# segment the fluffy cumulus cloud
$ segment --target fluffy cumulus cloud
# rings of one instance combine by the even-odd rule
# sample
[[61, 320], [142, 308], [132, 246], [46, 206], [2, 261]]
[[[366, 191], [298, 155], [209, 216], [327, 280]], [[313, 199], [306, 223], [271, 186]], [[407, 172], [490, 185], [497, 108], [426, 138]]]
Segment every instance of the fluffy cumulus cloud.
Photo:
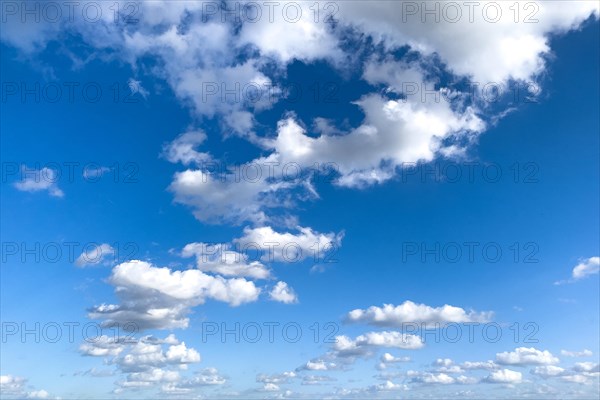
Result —
[[451, 136], [457, 136], [462, 132], [475, 134], [483, 129], [483, 122], [474, 114], [473, 110], [466, 110], [464, 114], [455, 115], [448, 103], [431, 101], [431, 104], [398, 100], [389, 100], [379, 95], [368, 95], [356, 102], [365, 114], [365, 120], [361, 126], [343, 135], [323, 135], [316, 137], [309, 136], [304, 128], [292, 117], [279, 122], [277, 138], [273, 140], [272, 146], [284, 163], [295, 163], [305, 168], [317, 164], [333, 164], [340, 175], [336, 182], [341, 186], [362, 187], [387, 180], [393, 176], [396, 168], [408, 163], [416, 163], [422, 161], [431, 161], [442, 149], [442, 141]]
[[382, 307], [372, 306], [367, 309], [356, 309], [349, 312], [346, 317], [349, 322], [373, 324], [379, 326], [400, 327], [404, 324], [424, 324], [427, 326], [444, 325], [450, 323], [488, 322], [493, 314], [490, 312], [484, 312], [466, 311], [462, 308], [449, 305], [445, 305], [441, 307], [433, 307], [423, 304], [418, 304], [411, 301], [406, 301], [399, 305], [386, 304]]
[[261, 291], [254, 283], [243, 278], [227, 278], [209, 275], [199, 270], [175, 271], [165, 267], [161, 268], [146, 262], [134, 260], [114, 266], [109, 282], [116, 288], [116, 292], [123, 302], [119, 305], [102, 305], [94, 307], [89, 314], [91, 318], [104, 320], [104, 324], [119, 323], [134, 323], [138, 329], [151, 329], [184, 328], [188, 326], [189, 320], [187, 316], [191, 307], [204, 303], [208, 298], [227, 303], [232, 306], [238, 306], [244, 303], [256, 301]]
[[294, 290], [290, 287], [289, 287], [287, 283], [280, 281], [272, 289], [269, 294], [270, 298], [275, 301], [280, 302], [287, 304], [298, 303], [298, 297]]
[[496, 354], [496, 360], [498, 364], [513, 365], [548, 365], [557, 364], [560, 360], [547, 350], [540, 350], [533, 348], [520, 347], [511, 352], [504, 352]]
[[515, 371], [508, 369], [500, 369], [500, 370], [492, 372], [484, 379], [484, 381], [490, 383], [513, 384], [517, 384], [522, 382], [522, 372]]

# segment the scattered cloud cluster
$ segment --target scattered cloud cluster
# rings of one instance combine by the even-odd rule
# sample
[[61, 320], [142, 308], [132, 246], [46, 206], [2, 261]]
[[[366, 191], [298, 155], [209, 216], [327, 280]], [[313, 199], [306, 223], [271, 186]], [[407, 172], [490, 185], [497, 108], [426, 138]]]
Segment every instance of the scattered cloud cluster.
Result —
[[42, 389], [37, 390], [35, 389], [31, 389], [27, 383], [27, 379], [18, 376], [8, 375], [0, 375], [0, 391], [4, 397], [13, 398], [36, 399], [51, 399], [50, 393]]
[[187, 370], [189, 366], [201, 362], [201, 356], [197, 350], [187, 347], [185, 343], [178, 340], [174, 335], [170, 334], [166, 338], [162, 339], [149, 335], [138, 339], [131, 337], [103, 336], [85, 341], [79, 348], [81, 354], [85, 356], [103, 357], [105, 364], [114, 366], [124, 379], [114, 382], [117, 386], [115, 393], [120, 393], [126, 390], [159, 388], [164, 393], [190, 393], [195, 388], [212, 385], [222, 385], [226, 383], [226, 379], [213, 368], [206, 368], [184, 377], [180, 374]]
[[[267, 262], [295, 262], [320, 257], [328, 247], [341, 245], [343, 233], [322, 233], [295, 223], [294, 209], [302, 201], [318, 199], [311, 169], [314, 165], [334, 165], [337, 187], [363, 188], [392, 180], [403, 163], [428, 163], [440, 157], [461, 158], [486, 130], [495, 116], [488, 105], [466, 99], [466, 93], [442, 81], [445, 75], [487, 83], [505, 84], [511, 81], [535, 80], [545, 72], [552, 35], [577, 29], [585, 19], [600, 14], [598, 2], [575, 2], [564, 8], [559, 2], [536, 2], [536, 23], [515, 23], [510, 3], [484, 2], [480, 8], [500, 7], [499, 19], [492, 24], [476, 10], [475, 21], [448, 22], [407, 17], [401, 3], [390, 1], [360, 1], [336, 3], [335, 16], [315, 20], [311, 3], [301, 3], [301, 17], [292, 23], [280, 17], [249, 22], [205, 15], [202, 2], [141, 2], [138, 24], [115, 24], [109, 3], [103, 3], [100, 21], [96, 25], [78, 19], [62, 23], [23, 24], [11, 17], [3, 27], [2, 41], [31, 56], [70, 35], [76, 36], [94, 51], [93, 59], [119, 60], [130, 65], [136, 74], [147, 73], [167, 83], [177, 98], [193, 112], [194, 121], [217, 120], [224, 137], [236, 135], [256, 146], [262, 152], [258, 158], [214, 172], [215, 157], [200, 148], [209, 140], [206, 132], [193, 126], [163, 146], [162, 158], [184, 167], [174, 174], [168, 188], [175, 202], [189, 207], [197, 220], [206, 223], [248, 224], [240, 237], [228, 243], [210, 244], [196, 241], [185, 246], [180, 255], [195, 258], [195, 269], [175, 270], [135, 259], [115, 265], [107, 282], [114, 287], [120, 304], [102, 304], [89, 310], [89, 318], [102, 320], [105, 325], [134, 323], [138, 329], [187, 329], [192, 308], [216, 300], [234, 307], [257, 301], [266, 290], [255, 282], [276, 279]], [[206, 368], [184, 377], [181, 373], [201, 361], [200, 353], [171, 335], [161, 340], [149, 335], [138, 339], [102, 337], [80, 345], [81, 355], [102, 358], [120, 373], [116, 393], [131, 389], [156, 389], [168, 395], [186, 395], [201, 387], [226, 385], [228, 379], [213, 368]], [[524, 385], [527, 379], [519, 368], [531, 368], [532, 377], [586, 385], [599, 381], [599, 364], [585, 361], [566, 367], [548, 350], [522, 347], [496, 354], [495, 361], [465, 361], [459, 364], [447, 358], [436, 359], [430, 369], [404, 371], [400, 381], [387, 376], [383, 383], [360, 389], [338, 389], [336, 395], [350, 396], [405, 390], [412, 385], [469, 385], [473, 384]], [[323, 60], [339, 73], [348, 65], [358, 69], [360, 78], [369, 89], [351, 103], [361, 114], [360, 123], [342, 128], [316, 114], [309, 122], [290, 111], [280, 118], [273, 132], [262, 132], [255, 116], [287, 96], [279, 83], [285, 78], [287, 66], [298, 60], [306, 64]], [[339, 335], [326, 353], [310, 360], [293, 371], [256, 376], [262, 392], [291, 396], [282, 386], [298, 381], [305, 385], [328, 385], [336, 379], [322, 373], [343, 370], [359, 359], [379, 356], [379, 370], [411, 361], [403, 352], [416, 351], [426, 346], [420, 337], [393, 330], [367, 332], [356, 336]], [[390, 304], [349, 311], [345, 321], [392, 329], [415, 323], [433, 327], [452, 323], [489, 322], [494, 314], [489, 311], [479, 312], [445, 304], [439, 308], [407, 301], [398, 305]], [[23, 192], [45, 192], [54, 197], [64, 197], [54, 169], [26, 170], [13, 187]], [[3, 374], [0, 381], [3, 394], [29, 398], [49, 398], [46, 390], [28, 390], [25, 379]], [[301, 172], [291, 177], [283, 174], [240, 179], [239, 171], [253, 170], [256, 165], [295, 165]], [[105, 243], [81, 254], [75, 263], [79, 268], [104, 262], [115, 250]], [[286, 282], [278, 281], [268, 289], [269, 299], [287, 304], [298, 303], [298, 295]], [[574, 266], [569, 283], [599, 274], [600, 257], [590, 257]], [[260, 259], [253, 260], [238, 248], [259, 243]], [[152, 95], [136, 77], [128, 84], [145, 98]], [[414, 95], [407, 82], [429, 88], [431, 96]], [[564, 357], [588, 357], [591, 351], [562, 351]], [[258, 89], [259, 97], [246, 96], [242, 88]], [[398, 58], [398, 50], [407, 48], [412, 57]], [[88, 62], [69, 52], [78, 67]], [[471, 376], [472, 371], [483, 371], [484, 376]], [[366, 49], [356, 54], [346, 48]], [[217, 7], [233, 6], [229, 0]], [[437, 102], [438, 95], [451, 99]]]

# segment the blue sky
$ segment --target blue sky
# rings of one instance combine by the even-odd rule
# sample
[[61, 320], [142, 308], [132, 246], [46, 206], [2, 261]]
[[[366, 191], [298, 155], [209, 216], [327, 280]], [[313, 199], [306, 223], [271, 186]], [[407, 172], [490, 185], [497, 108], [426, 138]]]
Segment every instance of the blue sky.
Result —
[[[299, 20], [276, 9], [270, 21], [266, 4], [251, 3], [264, 13], [257, 21], [233, 21], [213, 2], [120, 2], [116, 21], [111, 4], [87, 5], [87, 14], [78, 9], [68, 19], [64, 3], [53, 3], [64, 13], [54, 21], [45, 5], [26, 3], [40, 18], [23, 12], [20, 1], [2, 4], [2, 142], [1, 398], [484, 398], [597, 398], [599, 394], [599, 102], [598, 6], [596, 2], [520, 2], [516, 11], [503, 3], [498, 21], [477, 9], [471, 24], [463, 4], [460, 20], [449, 22], [448, 3], [439, 2], [439, 22], [413, 2], [335, 3], [310, 3], [282, 3], [301, 13]], [[220, 7], [242, 7], [244, 2], [225, 2]], [[138, 21], [124, 19], [130, 11]]]

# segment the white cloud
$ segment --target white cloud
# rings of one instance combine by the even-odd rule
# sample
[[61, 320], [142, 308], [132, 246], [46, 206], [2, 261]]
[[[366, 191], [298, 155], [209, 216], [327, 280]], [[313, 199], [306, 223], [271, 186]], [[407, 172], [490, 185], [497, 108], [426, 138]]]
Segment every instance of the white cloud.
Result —
[[333, 378], [325, 375], [305, 375], [302, 379], [302, 385], [317, 385], [326, 384], [330, 382], [334, 382], [336, 379]]
[[572, 275], [571, 279], [567, 280], [556, 281], [554, 284], [556, 285], [560, 285], [569, 283], [573, 283], [580, 280], [592, 275], [598, 274], [600, 270], [600, 257], [591, 257], [589, 258], [580, 260], [579, 264], [574, 267], [572, 271]]
[[[459, 21], [452, 22], [454, 9], [448, 10], [448, 17], [444, 18], [446, 6], [445, 2], [437, 2], [427, 6], [431, 8], [438, 7], [439, 20], [435, 21], [435, 15], [426, 15], [425, 3], [414, 3], [418, 10], [413, 14], [405, 3], [382, 1], [342, 3], [336, 16], [343, 22], [356, 26], [361, 31], [371, 34], [374, 39], [383, 41], [388, 47], [396, 48], [407, 44], [424, 54], [438, 54], [451, 70], [460, 75], [471, 75], [477, 82], [500, 82], [510, 79], [526, 79], [541, 72], [545, 66], [543, 55], [549, 51], [549, 34], [574, 29], [592, 13], [598, 14], [598, 4], [593, 2], [579, 2], [575, 4], [563, 2], [537, 2], [532, 6], [540, 8], [536, 12], [530, 8], [520, 10], [518, 22], [514, 21], [515, 15], [509, 8], [513, 3], [496, 2], [501, 8], [499, 21], [493, 23], [485, 21], [495, 19], [495, 7], [489, 8], [488, 2], [478, 2], [471, 15], [469, 7], [459, 3], [461, 15]], [[534, 23], [524, 23], [525, 16], [533, 14], [538, 21]]]
[[194, 349], [190, 349], [186, 347], [185, 342], [180, 343], [182, 344], [175, 345], [171, 345], [166, 353], [166, 358], [167, 362], [176, 363], [182, 363], [180, 364], [200, 362], [200, 354]]
[[45, 167], [41, 169], [29, 169], [25, 166], [21, 168], [21, 180], [13, 184], [15, 188], [21, 191], [30, 192], [47, 191], [52, 197], [64, 197], [64, 192], [58, 187], [57, 183], [60, 177], [60, 173], [53, 169]]
[[389, 380], [388, 380], [383, 383], [369, 387], [369, 391], [376, 392], [396, 391], [397, 390], [405, 390], [407, 389], [406, 385], [398, 384], [393, 382]]
[[256, 301], [261, 291], [253, 282], [240, 278], [226, 279], [222, 277], [208, 275], [198, 270], [174, 271], [168, 268], [160, 268], [146, 262], [134, 260], [122, 263], [114, 267], [109, 282], [116, 287], [116, 293], [122, 300], [122, 305], [103, 305], [95, 307], [91, 310], [89, 316], [94, 319], [105, 319], [104, 324], [119, 323], [135, 323], [138, 329], [149, 329], [184, 328], [188, 326], [189, 320], [186, 316], [190, 308], [203, 303], [208, 299], [225, 302], [233, 306], [238, 306], [244, 303]]
[[514, 365], [549, 365], [558, 363], [559, 359], [546, 350], [543, 351], [533, 348], [520, 347], [511, 352], [496, 353], [496, 360], [499, 364]]
[[27, 379], [11, 375], [0, 375], [0, 387], [4, 393], [15, 393], [20, 391], [23, 389]]
[[411, 361], [410, 360], [410, 357], [396, 357], [389, 353], [384, 353], [381, 357], [381, 361], [387, 363], [407, 362]]
[[597, 384], [600, 379], [600, 372], [591, 372], [593, 373], [585, 372], [581, 372], [583, 373], [565, 375], [560, 377], [561, 380], [568, 382], [587, 385], [592, 384]]
[[79, 348], [80, 351], [83, 355], [99, 357], [108, 356], [117, 356], [126, 349], [126, 344], [123, 340], [105, 335], [101, 335], [93, 340], [87, 341], [81, 344]]
[[27, 379], [21, 377], [10, 375], [0, 375], [0, 393], [2, 393], [3, 397], [8, 396], [8, 398], [17, 398], [40, 399], [46, 399], [51, 395], [46, 390], [40, 389], [28, 390]]
[[593, 354], [593, 352], [587, 349], [585, 349], [581, 351], [575, 351], [561, 350], [561, 355], [568, 357], [591, 357]]
[[486, 322], [490, 320], [493, 314], [492, 312], [484, 312], [466, 311], [462, 308], [449, 305], [434, 308], [424, 304], [417, 304], [411, 301], [406, 301], [399, 305], [386, 304], [382, 307], [372, 306], [365, 310], [361, 309], [356, 309], [348, 313], [346, 317], [348, 321], [366, 323], [381, 326], [400, 327], [404, 324], [412, 323], [423, 324], [430, 326], [437, 324], [443, 325], [451, 323]]
[[202, 131], [189, 131], [179, 135], [175, 140], [163, 146], [163, 155], [169, 162], [174, 163], [180, 162], [184, 165], [194, 164], [199, 165], [210, 162], [212, 158], [208, 153], [197, 152], [196, 147], [202, 144], [207, 138], [206, 134]]
[[502, 369], [497, 371], [491, 372], [484, 380], [485, 382], [492, 383], [513, 384], [517, 384], [522, 382], [522, 373], [520, 372], [507, 369]]
[[130, 78], [127, 83], [130, 93], [131, 96], [135, 96], [137, 94], [141, 95], [144, 99], [148, 98], [149, 94], [148, 90], [143, 87], [140, 80], [137, 80], [133, 78]]
[[403, 357], [398, 357], [392, 355], [392, 354], [385, 352], [387, 353], [382, 354], [380, 358], [380, 363], [377, 364], [377, 368], [381, 370], [385, 369], [391, 364], [402, 363], [411, 361], [410, 357], [405, 356]]
[[297, 370], [324, 371], [333, 370], [339, 368], [337, 364], [332, 362], [328, 362], [322, 359], [313, 360], [309, 361], [304, 365], [298, 368]]
[[256, 382], [263, 383], [271, 383], [279, 385], [280, 384], [287, 384], [291, 383], [293, 379], [297, 377], [297, 373], [293, 371], [288, 371], [278, 374], [269, 375], [265, 374], [259, 374], [256, 378]]
[[91, 248], [86, 247], [82, 253], [75, 261], [75, 265], [79, 267], [83, 267], [93, 265], [101, 264], [105, 261], [107, 257], [115, 254], [115, 249], [107, 243], [102, 243], [104, 244], [95, 245]]
[[[179, 372], [186, 370], [188, 365], [201, 362], [201, 356], [197, 350], [187, 347], [185, 342], [181, 342], [171, 333], [166, 338], [160, 339], [153, 336], [144, 336], [138, 339], [131, 337], [114, 337], [102, 336], [93, 340], [89, 340], [81, 344], [80, 351], [83, 355], [99, 357], [103, 357], [106, 365], [115, 365], [117, 372], [124, 374], [124, 379], [116, 382], [120, 390], [142, 388], [153, 388], [162, 385], [162, 391], [173, 393], [180, 390], [184, 392], [191, 388], [196, 386], [225, 383], [223, 379], [214, 368], [207, 368], [188, 378], [183, 378]], [[102, 376], [108, 376], [105, 372]]]
[[475, 114], [473, 109], [468, 108], [463, 112], [454, 111], [448, 102], [437, 102], [431, 99], [427, 102], [411, 100], [389, 100], [377, 94], [371, 94], [364, 97], [355, 103], [365, 112], [365, 119], [359, 127], [344, 135], [312, 137], [291, 117], [279, 122], [277, 137], [273, 140], [271, 145], [283, 163], [296, 163], [305, 169], [315, 164], [322, 165], [332, 164], [340, 174], [337, 185], [352, 187], [361, 187], [385, 181], [393, 176], [395, 169], [403, 164], [432, 161], [442, 146], [442, 140], [452, 137], [467, 137], [475, 135], [484, 129], [484, 123]]
[[434, 372], [441, 373], [450, 374], [454, 374], [463, 373], [464, 371], [462, 367], [458, 365], [439, 365], [433, 364], [437, 366], [436, 367]]
[[[327, 13], [323, 8], [323, 4], [318, 4], [316, 8], [313, 3], [295, 2], [287, 2], [278, 3], [272, 15], [267, 15], [267, 8], [262, 8], [263, 16], [256, 22], [244, 24], [240, 34], [240, 43], [248, 43], [258, 48], [262, 55], [272, 57], [284, 64], [294, 60], [309, 62], [319, 59], [329, 59], [333, 61], [340, 59], [343, 55], [338, 46], [337, 39], [330, 32], [329, 24], [324, 20]], [[318, 6], [320, 10], [321, 18], [314, 13]], [[279, 38], [273, 41], [272, 38]]]
[[590, 362], [579, 362], [574, 364], [573, 370], [579, 372], [600, 372], [600, 366], [598, 363]]
[[265, 383], [263, 386], [262, 390], [265, 391], [270, 392], [279, 391], [280, 389], [280, 388], [277, 384], [271, 383]]
[[447, 358], [443, 359], [442, 358], [438, 358], [433, 364], [434, 366], [443, 367], [448, 367], [454, 364], [454, 363], [451, 359]]
[[198, 388], [210, 386], [214, 387], [223, 385], [227, 382], [227, 378], [221, 375], [216, 368], [204, 368], [203, 370], [199, 371], [193, 376], [191, 378], [183, 379], [178, 382], [169, 383], [162, 386], [161, 391], [168, 394], [187, 394], [192, 392]]
[[275, 301], [281, 302], [287, 304], [292, 304], [298, 302], [298, 297], [294, 290], [289, 287], [287, 283], [280, 281], [272, 289], [269, 294], [271, 299]]
[[197, 243], [189, 243], [182, 249], [182, 257], [190, 257], [195, 256], [198, 269], [205, 272], [210, 272], [221, 275], [246, 277], [254, 279], [268, 279], [272, 276], [269, 269], [259, 261], [249, 261], [249, 255], [231, 250], [228, 244], [219, 244]]
[[383, 331], [379, 332], [370, 332], [357, 336], [354, 340], [344, 335], [335, 337], [336, 341], [332, 346], [333, 351], [332, 356], [337, 358], [342, 357], [363, 357], [371, 354], [373, 348], [383, 348], [416, 349], [421, 349], [424, 345], [420, 337], [395, 331]]
[[284, 233], [276, 232], [271, 226], [263, 226], [254, 228], [246, 227], [244, 230], [244, 235], [234, 241], [241, 249], [257, 249], [264, 253], [262, 257], [263, 261], [299, 262], [308, 258], [312, 258], [317, 262], [327, 258], [328, 254], [338, 248], [341, 244], [343, 233], [329, 233], [325, 234], [313, 231], [310, 227], [296, 227], [297, 233], [286, 232]]
[[46, 399], [50, 396], [48, 392], [47, 391], [42, 389], [43, 390], [36, 390], [28, 392], [26, 397], [29, 399]]
[[600, 270], [600, 257], [591, 257], [584, 260], [574, 267], [572, 272], [572, 276], [574, 280], [578, 280], [582, 279], [591, 275], [598, 274]]
[[[169, 187], [175, 196], [175, 202], [190, 206], [193, 210], [193, 214], [198, 220], [209, 223], [216, 223], [229, 222], [238, 224], [247, 221], [259, 224], [269, 221], [265, 211], [275, 209], [285, 209], [291, 207], [300, 196], [297, 192], [293, 199], [290, 195], [291, 191], [305, 184], [304, 179], [288, 180], [271, 180], [262, 176], [257, 179], [229, 171], [222, 174], [215, 174], [201, 170], [189, 169], [176, 173]], [[243, 172], [269, 161], [255, 160], [236, 169]]]
[[[120, 43], [113, 43], [113, 48], [122, 49], [123, 57], [134, 63], [145, 56], [154, 56], [162, 62], [153, 69], [154, 73], [166, 80], [179, 98], [193, 109], [198, 116], [211, 118], [220, 115], [226, 128], [241, 136], [250, 136], [254, 121], [252, 114], [244, 110], [248, 109], [255, 110], [269, 107], [278, 92], [272, 89], [273, 85], [270, 79], [260, 72], [260, 64], [256, 58], [240, 63], [235, 56], [242, 51], [239, 37], [234, 34], [233, 24], [215, 19], [202, 21], [198, 13], [202, 6], [198, 3], [186, 2], [178, 5], [177, 10], [168, 19], [148, 18], [143, 13], [153, 6], [143, 5], [141, 12], [143, 16], [139, 24], [140, 29], [116, 33], [113, 38]], [[247, 96], [246, 89], [255, 87], [265, 91], [259, 99]], [[241, 115], [251, 116], [243, 125], [239, 123]], [[185, 30], [179, 28], [188, 17], [190, 22]], [[233, 118], [226, 117], [233, 115], [238, 116]]]
[[444, 385], [456, 383], [456, 379], [454, 377], [450, 376], [445, 373], [432, 373], [426, 372], [408, 371], [407, 376], [411, 377], [413, 382], [417, 382], [427, 384], [440, 384]]
[[160, 368], [153, 368], [149, 370], [141, 372], [135, 372], [128, 374], [126, 382], [121, 382], [121, 386], [126, 387], [130, 387], [147, 386], [150, 384], [165, 382], [174, 382], [180, 380], [180, 375], [178, 371], [174, 371], [164, 370]]
[[557, 366], [551, 365], [543, 365], [545, 366], [540, 366], [536, 367], [532, 370], [531, 371], [532, 374], [540, 376], [544, 378], [560, 376], [560, 375], [564, 374], [565, 370], [565, 369]]
[[460, 365], [462, 369], [469, 370], [494, 370], [499, 369], [499, 366], [494, 362], [490, 360], [489, 360], [485, 362], [473, 362], [467, 361], [463, 363]]

